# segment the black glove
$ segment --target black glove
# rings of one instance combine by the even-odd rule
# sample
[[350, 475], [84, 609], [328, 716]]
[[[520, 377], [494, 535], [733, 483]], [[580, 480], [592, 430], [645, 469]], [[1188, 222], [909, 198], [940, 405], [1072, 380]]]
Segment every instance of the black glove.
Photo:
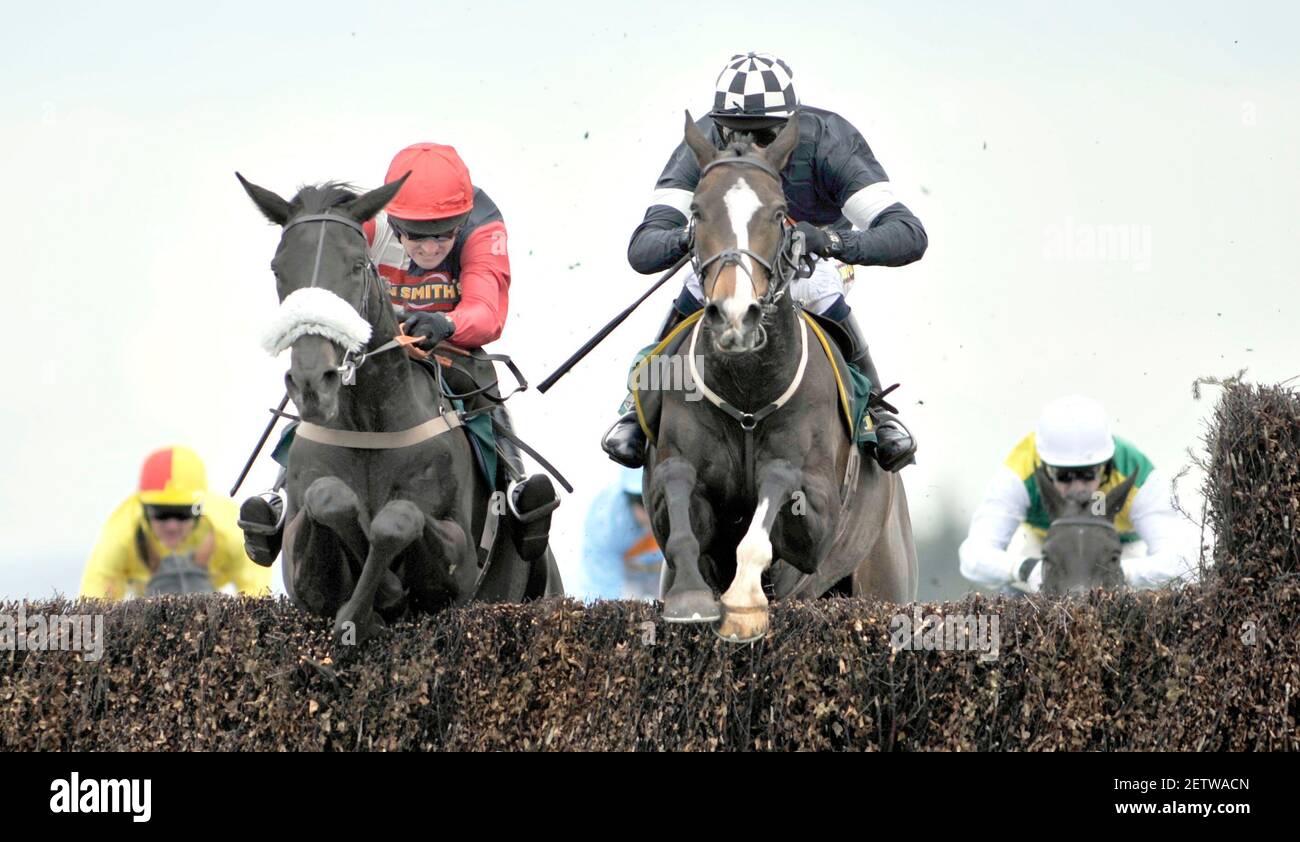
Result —
[[425, 350], [432, 350], [434, 346], [450, 337], [456, 331], [451, 319], [441, 312], [430, 312], [414, 311], [407, 316], [403, 323], [404, 332], [409, 336], [425, 337], [417, 346]]
[[806, 252], [821, 257], [832, 257], [838, 255], [842, 244], [838, 237], [834, 237], [824, 229], [813, 225], [805, 221], [799, 221], [796, 226], [797, 230], [803, 232], [805, 238]]
[[673, 244], [675, 253], [679, 255], [684, 255], [690, 250], [693, 243], [693, 232], [689, 226], [683, 226], [674, 230]]

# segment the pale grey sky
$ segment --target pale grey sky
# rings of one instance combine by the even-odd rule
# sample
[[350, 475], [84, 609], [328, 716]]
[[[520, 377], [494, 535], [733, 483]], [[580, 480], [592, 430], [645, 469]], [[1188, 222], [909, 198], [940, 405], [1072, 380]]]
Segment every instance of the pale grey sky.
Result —
[[[1116, 429], [1173, 472], [1198, 443], [1212, 400], [1192, 401], [1191, 380], [1248, 367], [1251, 378], [1272, 382], [1300, 375], [1296, 280], [1300, 63], [1292, 42], [1299, 16], [1289, 4], [1110, 3], [1064, 6], [1029, 3], [749, 3], [745, 9], [704, 4], [313, 3], [291, 4], [64, 4], [7, 11], [0, 47], [0, 167], [11, 198], [0, 210], [9, 339], [0, 417], [0, 596], [75, 592], [82, 563], [107, 515], [132, 488], [145, 453], [170, 441], [191, 444], [208, 463], [213, 488], [227, 489], [281, 391], [284, 365], [259, 351], [256, 337], [276, 306], [268, 265], [277, 237], [239, 190], [233, 171], [287, 195], [301, 183], [339, 177], [375, 187], [395, 150], [422, 139], [453, 144], [506, 215], [514, 271], [509, 325], [494, 349], [513, 354], [535, 383], [650, 283], [627, 268], [624, 250], [665, 159], [680, 138], [683, 108], [706, 112], [715, 75], [732, 52], [770, 50], [791, 64], [802, 101], [838, 111], [860, 128], [931, 237], [928, 255], [910, 268], [861, 270], [849, 300], [865, 323], [883, 378], [905, 384], [896, 396], [923, 449], [905, 477], [918, 532], [952, 513], [967, 519], [989, 475], [1051, 397], [1082, 390], [1107, 404]], [[652, 336], [675, 291], [664, 289], [546, 397], [530, 392], [512, 403], [520, 428], [580, 486], [557, 513], [557, 545], [565, 563], [576, 559], [586, 504], [616, 473], [597, 445], [619, 402], [629, 357]], [[1118, 247], [1123, 233], [1130, 250], [1089, 251], [1090, 237]], [[273, 473], [264, 461], [246, 488], [262, 487]]]

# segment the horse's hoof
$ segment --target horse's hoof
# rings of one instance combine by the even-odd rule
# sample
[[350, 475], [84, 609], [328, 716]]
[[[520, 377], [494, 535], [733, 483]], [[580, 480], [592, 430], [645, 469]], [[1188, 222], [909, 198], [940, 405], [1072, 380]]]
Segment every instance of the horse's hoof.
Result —
[[662, 618], [666, 623], [710, 623], [718, 621], [722, 617], [721, 607], [710, 590], [694, 590], [671, 593], [665, 597]]
[[765, 636], [769, 627], [769, 613], [765, 606], [749, 608], [730, 608], [723, 604], [725, 615], [721, 623], [713, 629], [719, 638], [731, 643], [742, 644], [756, 642]]
[[386, 630], [386, 624], [378, 614], [372, 611], [369, 616], [363, 619], [356, 617], [345, 607], [337, 613], [333, 628], [333, 638], [335, 643], [344, 646], [359, 646]]

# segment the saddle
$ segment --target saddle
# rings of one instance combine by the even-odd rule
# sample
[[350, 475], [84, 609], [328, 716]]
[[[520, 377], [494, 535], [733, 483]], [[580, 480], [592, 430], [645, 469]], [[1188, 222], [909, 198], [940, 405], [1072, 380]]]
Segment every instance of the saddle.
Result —
[[[840, 407], [839, 414], [847, 436], [860, 445], [873, 445], [877, 442], [874, 426], [867, 411], [872, 385], [867, 377], [847, 363], [839, 343], [830, 341], [828, 334], [839, 336], [839, 327], [832, 321], [800, 309], [799, 314], [807, 323], [831, 365], [835, 375]], [[651, 443], [656, 443], [662, 399], [662, 394], [650, 368], [657, 358], [678, 358], [683, 345], [703, 314], [701, 309], [687, 317], [635, 364], [629, 378], [629, 389], [632, 394], [639, 424]]]

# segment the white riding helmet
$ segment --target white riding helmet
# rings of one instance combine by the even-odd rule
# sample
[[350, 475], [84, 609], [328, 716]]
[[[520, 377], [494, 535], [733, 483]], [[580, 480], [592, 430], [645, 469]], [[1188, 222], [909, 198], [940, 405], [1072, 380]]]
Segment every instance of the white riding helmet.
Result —
[[1105, 463], [1114, 455], [1115, 447], [1106, 412], [1097, 401], [1081, 395], [1070, 395], [1051, 402], [1044, 409], [1038, 421], [1036, 433], [1036, 446], [1039, 457], [1045, 464], [1057, 467], [1077, 467]]

